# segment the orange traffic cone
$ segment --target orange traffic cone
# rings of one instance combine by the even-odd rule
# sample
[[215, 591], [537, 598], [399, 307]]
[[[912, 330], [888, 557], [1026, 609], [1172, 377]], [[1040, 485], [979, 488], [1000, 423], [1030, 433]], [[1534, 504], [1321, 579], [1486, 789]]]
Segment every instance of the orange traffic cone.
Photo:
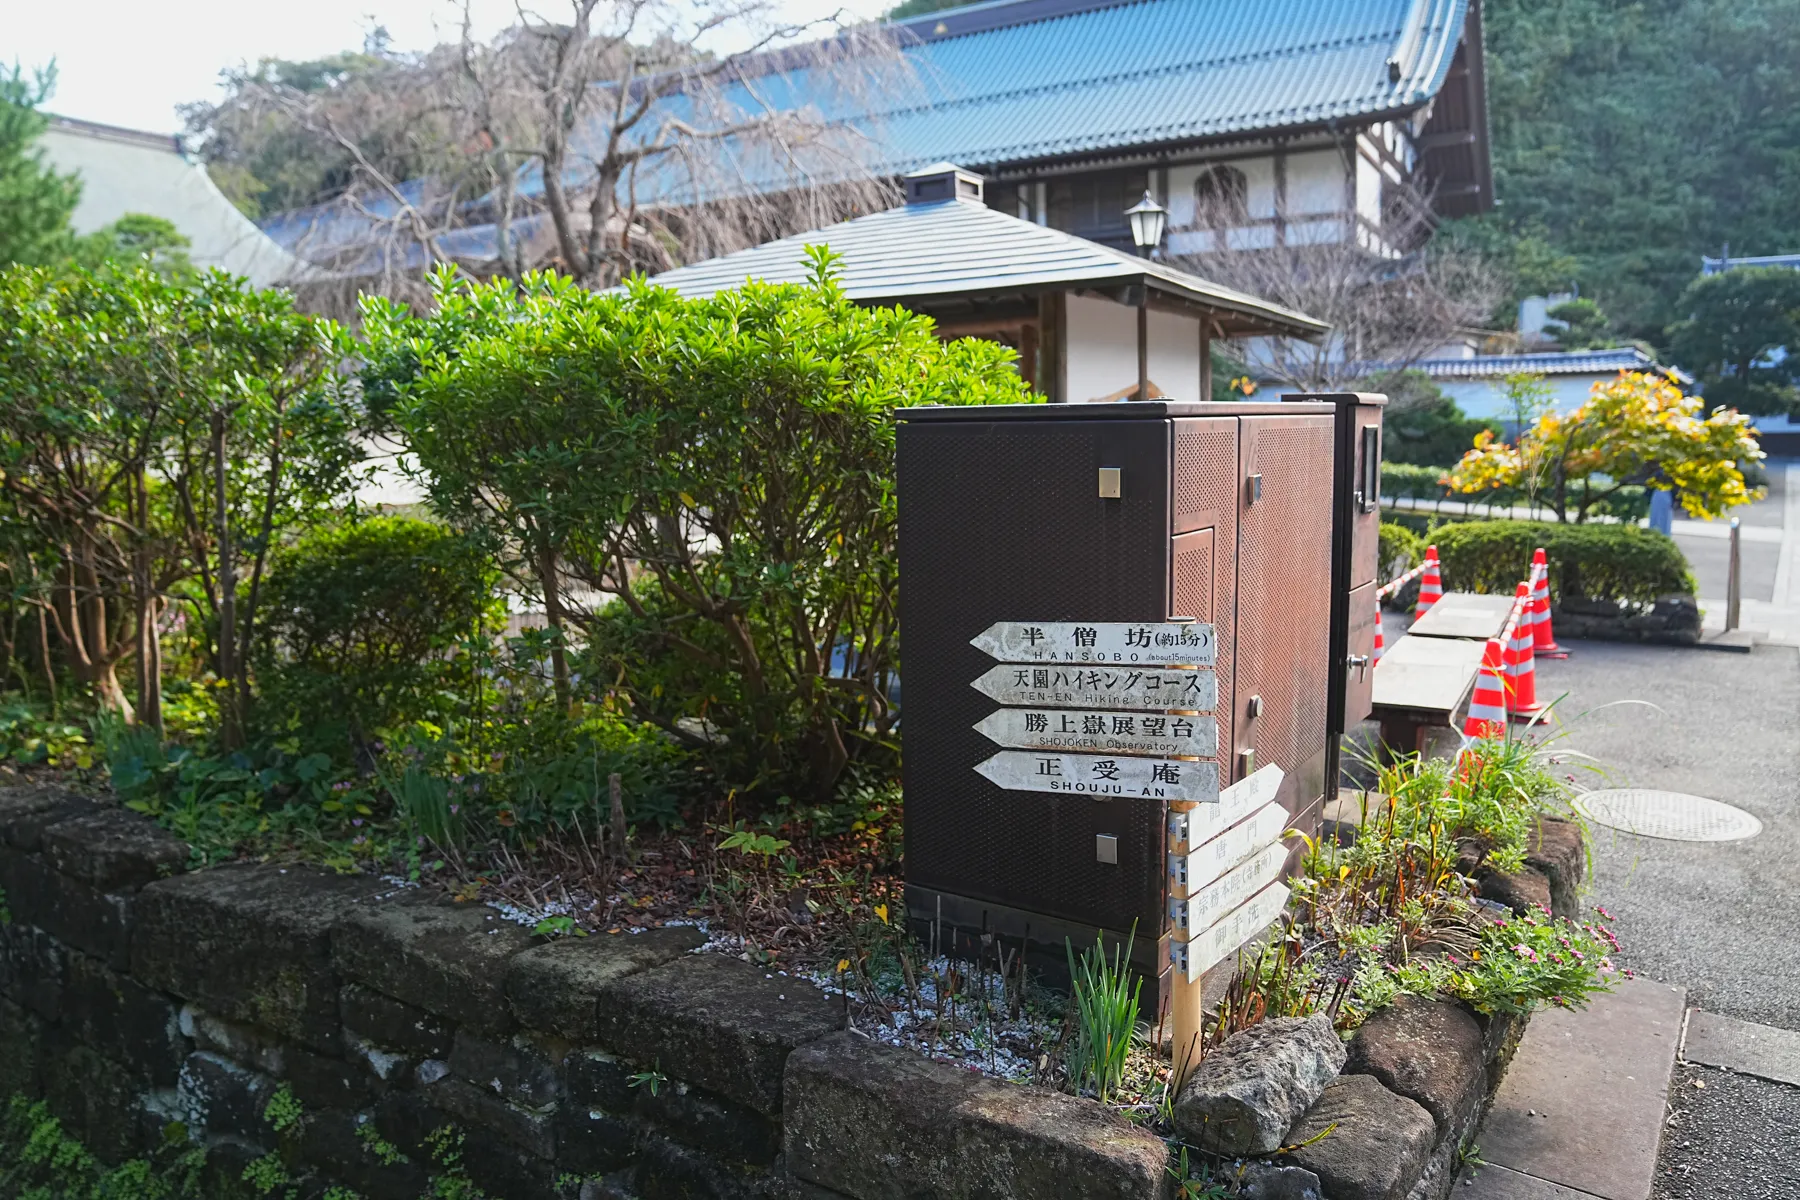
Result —
[[1569, 653], [1554, 642], [1547, 577], [1548, 572], [1546, 551], [1540, 547], [1534, 551], [1531, 573], [1533, 597], [1533, 635], [1535, 656], [1559, 659], [1567, 658]]
[[1374, 662], [1379, 662], [1384, 652], [1384, 640], [1380, 605], [1378, 601], [1375, 613], [1373, 651], [1372, 658]]
[[1421, 579], [1415, 618], [1424, 616], [1436, 602], [1442, 598], [1443, 590], [1439, 561], [1436, 546], [1427, 546], [1424, 574]]
[[1547, 706], [1539, 703], [1536, 696], [1533, 645], [1533, 625], [1527, 622], [1535, 606], [1532, 597], [1532, 585], [1521, 581], [1516, 592], [1516, 622], [1507, 657], [1508, 709], [1512, 720], [1527, 721], [1544, 711]]
[[1486, 644], [1482, 662], [1469, 703], [1463, 729], [1465, 741], [1503, 734], [1507, 727], [1507, 716], [1504, 677], [1504, 651], [1499, 638], [1489, 638]]

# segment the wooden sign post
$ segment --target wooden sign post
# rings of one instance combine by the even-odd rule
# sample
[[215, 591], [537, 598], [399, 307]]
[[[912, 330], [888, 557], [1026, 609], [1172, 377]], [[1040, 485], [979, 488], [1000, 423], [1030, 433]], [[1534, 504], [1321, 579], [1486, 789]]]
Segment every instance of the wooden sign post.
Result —
[[999, 663], [970, 684], [1001, 706], [974, 728], [1002, 749], [973, 768], [1003, 790], [1133, 799], [1168, 805], [1168, 932], [1173, 979], [1171, 1009], [1176, 1075], [1183, 1077], [1199, 1058], [1204, 1018], [1202, 976], [1278, 916], [1288, 894], [1278, 880], [1286, 857], [1279, 843], [1290, 814], [1272, 803], [1283, 778], [1273, 763], [1222, 790], [1214, 709], [1218, 701], [1214, 627], [1196, 622], [996, 622], [970, 642]]
[[1203, 978], [1205, 971], [1231, 954], [1278, 915], [1287, 900], [1287, 889], [1277, 881], [1286, 856], [1279, 843], [1290, 814], [1272, 802], [1284, 776], [1278, 765], [1269, 764], [1220, 792], [1218, 805], [1170, 802], [1168, 842], [1172, 982], [1170, 1012], [1173, 1069], [1178, 1082], [1199, 1062], [1205, 1017]]

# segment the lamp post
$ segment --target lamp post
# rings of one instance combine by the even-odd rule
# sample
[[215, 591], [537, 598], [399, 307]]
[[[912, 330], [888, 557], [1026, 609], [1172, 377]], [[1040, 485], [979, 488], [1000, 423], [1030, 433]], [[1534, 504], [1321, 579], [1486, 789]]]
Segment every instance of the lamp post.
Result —
[[1138, 249], [1140, 256], [1150, 257], [1152, 250], [1161, 243], [1168, 211], [1155, 201], [1150, 191], [1146, 190], [1141, 201], [1125, 211], [1134, 243]]
[[[1152, 250], [1161, 242], [1167, 216], [1166, 210], [1155, 201], [1150, 191], [1146, 190], [1141, 201], [1125, 211], [1133, 239], [1141, 257], [1149, 258]], [[1148, 340], [1147, 301], [1148, 281], [1139, 287], [1137, 311], [1137, 345], [1138, 377], [1135, 398], [1141, 401], [1148, 399]]]

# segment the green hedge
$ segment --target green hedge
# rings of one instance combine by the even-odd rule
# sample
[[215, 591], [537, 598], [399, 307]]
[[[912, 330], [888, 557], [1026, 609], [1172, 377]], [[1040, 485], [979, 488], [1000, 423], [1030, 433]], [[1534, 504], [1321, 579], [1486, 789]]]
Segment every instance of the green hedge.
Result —
[[1383, 518], [1380, 524], [1379, 535], [1377, 583], [1384, 584], [1404, 573], [1422, 561], [1426, 542], [1420, 534], [1401, 524]]
[[1519, 520], [1491, 520], [1454, 523], [1438, 527], [1430, 536], [1440, 552], [1446, 589], [1505, 595], [1527, 576], [1534, 549], [1544, 547], [1549, 561], [1551, 594], [1555, 601], [1567, 596], [1612, 601], [1631, 606], [1648, 606], [1665, 593], [1692, 593], [1696, 589], [1684, 556], [1671, 538], [1635, 525], [1564, 524]]
[[[1510, 487], [1495, 488], [1476, 494], [1455, 493], [1439, 482], [1451, 468], [1384, 461], [1381, 468], [1381, 496], [1392, 498], [1405, 498], [1423, 501], [1453, 500], [1504, 508], [1527, 503], [1522, 489]], [[1589, 517], [1612, 517], [1622, 521], [1637, 521], [1649, 516], [1649, 493], [1641, 485], [1626, 485], [1603, 500], [1593, 503], [1589, 509]], [[1598, 489], [1611, 486], [1598, 476], [1595, 485]], [[1540, 507], [1544, 507], [1544, 498], [1539, 496]]]

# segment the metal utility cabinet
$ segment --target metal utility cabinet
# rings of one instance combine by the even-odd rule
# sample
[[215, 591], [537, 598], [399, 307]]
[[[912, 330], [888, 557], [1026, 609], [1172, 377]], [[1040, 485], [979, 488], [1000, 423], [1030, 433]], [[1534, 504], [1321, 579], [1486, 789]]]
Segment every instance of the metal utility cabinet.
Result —
[[1108, 798], [1002, 790], [974, 770], [996, 747], [974, 727], [998, 707], [970, 683], [995, 664], [970, 641], [996, 621], [1203, 621], [1216, 627], [1218, 771], [1223, 786], [1272, 761], [1286, 774], [1277, 799], [1309, 834], [1316, 831], [1328, 782], [1336, 778], [1338, 733], [1368, 713], [1377, 549], [1376, 497], [1382, 398], [1347, 395], [1289, 397], [1278, 403], [1140, 402], [907, 409], [899, 413], [898, 464], [903, 637], [907, 904], [911, 921], [942, 938], [993, 933], [1049, 967], [1064, 960], [1064, 939], [1091, 946], [1096, 930], [1121, 939], [1135, 926], [1134, 964], [1148, 978], [1167, 977], [1165, 804], [1137, 797]]

